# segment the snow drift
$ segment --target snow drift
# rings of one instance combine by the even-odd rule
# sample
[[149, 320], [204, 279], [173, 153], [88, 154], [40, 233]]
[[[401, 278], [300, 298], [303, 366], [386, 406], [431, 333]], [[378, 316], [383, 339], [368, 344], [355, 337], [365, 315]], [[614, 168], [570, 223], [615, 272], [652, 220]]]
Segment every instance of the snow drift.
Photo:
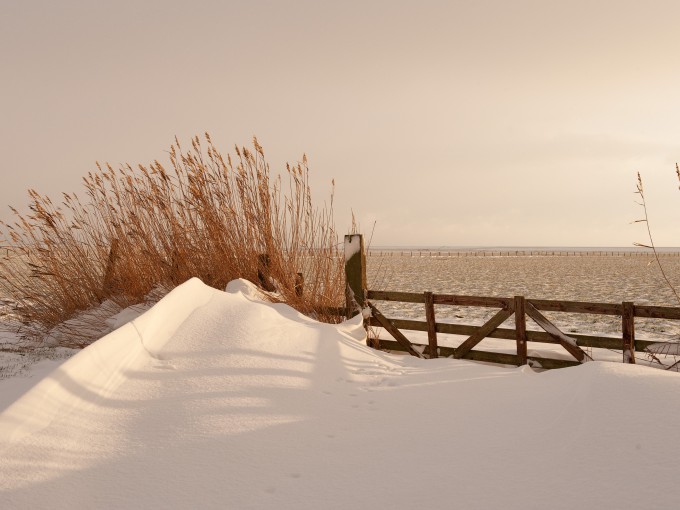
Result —
[[222, 293], [192, 279], [172, 292], [149, 311], [75, 355], [0, 414], [0, 507], [9, 508], [274, 508], [278, 509], [359, 508], [674, 508], [680, 492], [675, 471], [680, 447], [675, 439], [679, 414], [680, 376], [638, 366], [593, 362], [582, 366], [537, 374], [528, 368], [501, 368], [445, 359], [423, 360], [378, 352], [365, 347], [360, 318], [338, 325], [319, 324], [285, 305], [262, 302], [256, 289], [243, 280], [235, 281]]

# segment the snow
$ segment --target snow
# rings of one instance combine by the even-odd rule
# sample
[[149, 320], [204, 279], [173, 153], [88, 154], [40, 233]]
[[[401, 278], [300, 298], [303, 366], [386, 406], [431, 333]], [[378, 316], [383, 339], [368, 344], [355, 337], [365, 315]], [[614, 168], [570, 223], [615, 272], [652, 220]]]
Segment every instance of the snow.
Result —
[[657, 354], [676, 355], [676, 356], [680, 355], [680, 342], [675, 341], [673, 342], [664, 342], [652, 344], [647, 346], [646, 351]]
[[141, 315], [146, 309], [139, 306], [132, 306], [124, 309], [118, 313], [112, 316], [105, 321], [106, 325], [113, 331], [132, 321]]
[[676, 471], [680, 445], [675, 439], [679, 413], [680, 375], [640, 366], [598, 362], [538, 374], [529, 367], [505, 368], [448, 359], [425, 360], [368, 349], [360, 315], [340, 325], [319, 324], [283, 304], [266, 303], [257, 289], [243, 280], [231, 282], [224, 293], [191, 279], [151, 308], [61, 364], [0, 414], [0, 507], [4, 509], [43, 508], [207, 509], [486, 508], [673, 508], [680, 494]]
[[361, 249], [361, 235], [352, 235], [350, 236], [345, 236], [344, 241], [344, 252], [345, 262], [349, 261], [355, 254], [360, 253]]
[[0, 380], [0, 413], [46, 376], [52, 372], [68, 358], [74, 354], [76, 350], [61, 348], [56, 348], [49, 353], [49, 357], [39, 356], [35, 357], [24, 354], [10, 353], [0, 353], [0, 362], [4, 368], [10, 372], [9, 376]]

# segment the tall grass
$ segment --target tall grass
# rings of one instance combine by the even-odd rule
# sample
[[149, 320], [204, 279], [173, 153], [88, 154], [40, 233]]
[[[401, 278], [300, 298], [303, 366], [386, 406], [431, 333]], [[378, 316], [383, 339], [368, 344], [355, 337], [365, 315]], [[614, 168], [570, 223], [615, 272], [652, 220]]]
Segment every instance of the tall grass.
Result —
[[[31, 189], [30, 214], [23, 215], [14, 210], [15, 222], [4, 225], [3, 245], [11, 246], [0, 259], [0, 291], [14, 303], [13, 310], [5, 316], [29, 339], [40, 340], [57, 325], [109, 299], [122, 307], [141, 302], [152, 290], [169, 289], [194, 276], [214, 287], [223, 288], [231, 279], [242, 278], [276, 289], [281, 299], [306, 314], [312, 314], [322, 320], [334, 320], [323, 310], [342, 305], [344, 294], [343, 264], [333, 218], [333, 193], [323, 207], [313, 205], [306, 156], [296, 165], [287, 165], [283, 175], [273, 175], [257, 140], [253, 138], [253, 148], [235, 147], [235, 154], [221, 155], [206, 132], [204, 141], [196, 136], [186, 150], [176, 138], [169, 152], [169, 167], [155, 161], [149, 165], [114, 167], [97, 164], [97, 170], [84, 177], [86, 200], [82, 201], [77, 195], [64, 193], [59, 204]], [[94, 340], [74, 329], [63, 343], [81, 346]], [[297, 272], [304, 274], [304, 292], [296, 291]], [[266, 255], [270, 265], [262, 269], [260, 255]]]

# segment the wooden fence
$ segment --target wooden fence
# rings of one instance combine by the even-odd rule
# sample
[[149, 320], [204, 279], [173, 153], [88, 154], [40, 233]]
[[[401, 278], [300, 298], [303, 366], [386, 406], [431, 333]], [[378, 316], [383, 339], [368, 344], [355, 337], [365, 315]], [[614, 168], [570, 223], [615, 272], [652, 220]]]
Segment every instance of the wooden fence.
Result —
[[[503, 364], [522, 365], [529, 363], [547, 369], [577, 365], [592, 359], [582, 348], [598, 348], [621, 351], [623, 363], [635, 363], [636, 353], [644, 351], [649, 345], [660, 343], [635, 338], [635, 317], [646, 318], [680, 320], [680, 307], [637, 305], [632, 302], [612, 303], [597, 303], [526, 298], [522, 296], [504, 297], [486, 297], [443, 294], [386, 291], [366, 289], [366, 259], [362, 235], [345, 236], [348, 315], [365, 308], [372, 310], [366, 324], [384, 328], [395, 340], [368, 340], [374, 348], [405, 351], [414, 356], [432, 358], [443, 356]], [[621, 316], [621, 337], [578, 334], [566, 335], [541, 312], [558, 312], [617, 316]], [[495, 308], [500, 309], [482, 326], [436, 322], [435, 305], [446, 305]], [[376, 305], [376, 301], [391, 301], [424, 304], [426, 321], [387, 318]], [[574, 360], [527, 356], [527, 343], [529, 342], [560, 344]], [[481, 351], [473, 349], [485, 338], [504, 339], [514, 341], [516, 354]], [[467, 337], [457, 348], [438, 345], [438, 333], [460, 335]], [[414, 344], [403, 334], [402, 330], [427, 332], [428, 345]], [[528, 331], [525, 324], [529, 316], [543, 331]], [[499, 327], [507, 320], [514, 316], [514, 329]]]

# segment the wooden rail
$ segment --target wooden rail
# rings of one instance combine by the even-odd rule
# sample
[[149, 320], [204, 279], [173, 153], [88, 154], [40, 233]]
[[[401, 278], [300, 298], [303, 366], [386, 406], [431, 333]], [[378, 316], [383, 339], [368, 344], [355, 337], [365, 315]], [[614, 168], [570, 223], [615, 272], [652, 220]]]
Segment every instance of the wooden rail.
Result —
[[[519, 356], [514, 354], [502, 353], [476, 350], [472, 350], [465, 355], [460, 359], [506, 365], [521, 365]], [[528, 356], [527, 358], [531, 365], [537, 368], [550, 369], [563, 368], [581, 365], [577, 361]], [[381, 348], [388, 350], [400, 352], [405, 350], [398, 342], [389, 340], [381, 340]], [[439, 347], [439, 357], [452, 357], [455, 353], [455, 348], [447, 347]]]
[[[600, 348], [612, 350], [622, 350], [622, 338], [596, 335], [574, 334], [570, 332], [569, 336], [576, 339], [579, 346], [593, 348]], [[480, 326], [437, 322], [436, 327], [436, 333], [470, 336], [475, 333]], [[428, 323], [424, 321], [405, 319], [389, 319], [399, 330], [428, 331]], [[527, 341], [539, 343], [555, 343], [548, 333], [542, 331], [526, 330]], [[488, 338], [516, 340], [516, 329], [498, 328], [486, 336]], [[644, 351], [647, 346], [660, 342], [652, 341], [635, 339], [635, 351]], [[368, 325], [380, 327], [378, 323], [369, 318]]]
[[[578, 301], [570, 301], [531, 299], [532, 306], [541, 311], [575, 313], [601, 315], [622, 315], [624, 304], [582, 302]], [[500, 307], [507, 306], [513, 302], [513, 298], [467, 296], [440, 294], [433, 294], [434, 304], [440, 304], [464, 306], [489, 307]], [[368, 290], [367, 298], [373, 300], [413, 303], [425, 303], [425, 297], [423, 293], [392, 291]], [[674, 307], [643, 305], [634, 305], [634, 317], [676, 320], [680, 319], [680, 307]]]
[[[583, 348], [597, 348], [621, 351], [624, 363], [635, 363], [635, 354], [659, 342], [637, 339], [635, 331], [635, 317], [680, 320], [680, 307], [637, 305], [631, 302], [611, 303], [534, 299], [528, 299], [523, 296], [503, 297], [466, 296], [427, 292], [419, 293], [367, 289], [365, 274], [365, 257], [358, 258], [355, 251], [350, 251], [351, 261], [347, 256], [348, 290], [347, 310], [369, 307], [373, 315], [366, 322], [367, 326], [383, 327], [396, 340], [372, 339], [368, 344], [376, 348], [405, 351], [415, 356], [432, 358], [443, 356], [504, 364], [524, 365], [528, 363], [548, 369], [575, 365], [592, 360]], [[621, 317], [621, 337], [580, 334], [565, 334], [541, 312], [605, 315]], [[436, 321], [434, 305], [444, 305], [494, 308], [499, 309], [484, 325], [450, 324]], [[376, 305], [376, 301], [424, 304], [426, 321], [387, 318]], [[527, 353], [527, 342], [560, 344], [574, 360], [531, 357]], [[489, 352], [474, 349], [483, 338], [514, 340], [516, 354]], [[468, 337], [457, 347], [443, 347], [438, 345], [438, 333], [460, 335]], [[427, 331], [427, 345], [411, 343], [400, 330]], [[364, 246], [360, 235], [346, 236], [345, 246]], [[526, 317], [530, 317], [543, 331], [535, 331], [526, 329]], [[499, 327], [514, 315], [515, 329]], [[612, 256], [619, 253], [634, 255], [628, 252], [611, 252]], [[587, 254], [593, 252], [575, 252], [575, 254]]]
[[[437, 346], [439, 356], [452, 356], [456, 358], [495, 361], [499, 363], [523, 364], [533, 359], [526, 356], [526, 341], [541, 343], [561, 343], [576, 360], [565, 365], [563, 360], [553, 360], [543, 363], [548, 358], [536, 358], [532, 361], [540, 360], [544, 368], [573, 365], [581, 360], [580, 354], [571, 350], [572, 343], [578, 347], [598, 348], [621, 351], [624, 362], [635, 363], [635, 352], [644, 351], [648, 346], [660, 342], [635, 339], [634, 317], [680, 320], [680, 308], [642, 305], [626, 302], [620, 304], [549, 300], [535, 300], [517, 296], [513, 298], [470, 296], [441, 294], [367, 290], [368, 300], [427, 304], [429, 298], [435, 304], [481, 307], [498, 307], [502, 310], [484, 326], [435, 322], [432, 312], [426, 313], [428, 320], [388, 319], [396, 329], [428, 332], [428, 345], [425, 352], [432, 354], [437, 333], [468, 336], [469, 344], [476, 344], [483, 338], [491, 338], [513, 340], [517, 342], [517, 354], [512, 356], [498, 353], [470, 354], [474, 352], [463, 343], [457, 348]], [[552, 324], [540, 324], [539, 321], [546, 320], [544, 316], [528, 312], [532, 309], [539, 311], [602, 315], [617, 315], [622, 317], [622, 337], [580, 334], [565, 335]], [[544, 327], [544, 331], [526, 330], [526, 314]], [[498, 327], [514, 313], [516, 317], [515, 329]], [[384, 349], [394, 347], [390, 341], [381, 340], [380, 344]], [[376, 321], [369, 319], [368, 325], [381, 326]], [[415, 343], [416, 348], [426, 347]]]

